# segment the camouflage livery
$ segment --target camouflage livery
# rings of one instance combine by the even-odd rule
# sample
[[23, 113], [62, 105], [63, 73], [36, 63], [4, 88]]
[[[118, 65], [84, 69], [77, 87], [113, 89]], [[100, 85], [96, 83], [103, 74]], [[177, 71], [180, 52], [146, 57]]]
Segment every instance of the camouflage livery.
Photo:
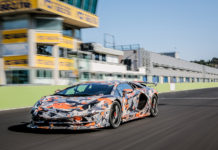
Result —
[[[32, 117], [31, 123], [27, 126], [31, 128], [56, 129], [71, 129], [75, 130], [80, 129], [89, 129], [102, 128], [110, 126], [109, 117], [111, 109], [112, 104], [116, 101], [120, 103], [122, 111], [121, 114], [121, 121], [124, 122], [138, 118], [139, 118], [151, 115], [150, 111], [152, 107], [152, 98], [155, 97], [157, 98], [157, 91], [154, 89], [140, 85], [139, 83], [127, 82], [109, 81], [111, 82], [86, 82], [85, 84], [92, 83], [114, 85], [110, 95], [98, 95], [78, 97], [67, 97], [56, 95], [47, 96], [40, 99], [34, 106], [31, 111]], [[117, 94], [117, 86], [123, 83], [128, 84], [135, 88], [132, 89], [124, 89], [122, 95]]]

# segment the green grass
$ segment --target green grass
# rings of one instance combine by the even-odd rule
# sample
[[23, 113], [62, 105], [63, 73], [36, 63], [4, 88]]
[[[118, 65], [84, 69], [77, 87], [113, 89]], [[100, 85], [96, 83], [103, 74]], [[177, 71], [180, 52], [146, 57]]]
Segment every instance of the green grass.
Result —
[[[41, 98], [43, 96], [49, 95], [55, 92], [55, 90], [60, 89], [67, 87], [68, 86], [3, 86], [1, 87], [0, 88], [0, 109], [21, 108], [19, 107], [33, 106], [35, 102]], [[176, 86], [176, 91], [187, 90], [194, 89], [207, 88], [214, 87], [218, 87], [218, 83], [177, 83]], [[168, 92], [170, 91], [170, 84], [166, 83], [168, 84], [158, 84], [157, 87], [155, 87], [158, 91], [159, 93]]]
[[[195, 89], [207, 88], [218, 87], [218, 83], [176, 83], [175, 90], [176, 91], [188, 90]], [[158, 91], [158, 92], [162, 93], [165, 92], [169, 92], [170, 90], [170, 84], [168, 83], [164, 84], [158, 84], [157, 87], [155, 87]]]
[[68, 86], [3, 86], [1, 87], [0, 88], [0, 109], [18, 108], [21, 107], [32, 106], [38, 100], [43, 96], [49, 95], [54, 93], [57, 89], [62, 89]]

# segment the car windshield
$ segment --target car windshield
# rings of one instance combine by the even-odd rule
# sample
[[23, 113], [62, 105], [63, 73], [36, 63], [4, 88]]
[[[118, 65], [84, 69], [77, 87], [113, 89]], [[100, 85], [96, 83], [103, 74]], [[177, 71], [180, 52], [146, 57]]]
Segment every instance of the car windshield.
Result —
[[97, 83], [90, 83], [92, 84], [88, 83], [90, 84], [81, 84], [71, 87], [68, 88], [63, 90], [56, 93], [55, 94], [55, 95], [68, 96], [86, 96], [103, 95], [107, 95], [111, 94], [111, 92], [113, 88], [114, 85], [110, 85]]

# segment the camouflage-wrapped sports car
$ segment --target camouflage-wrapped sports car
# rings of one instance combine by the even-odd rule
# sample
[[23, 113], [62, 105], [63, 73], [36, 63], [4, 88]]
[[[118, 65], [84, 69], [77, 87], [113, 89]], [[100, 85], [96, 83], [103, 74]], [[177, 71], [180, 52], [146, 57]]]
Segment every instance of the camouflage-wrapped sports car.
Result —
[[151, 116], [155, 117], [158, 113], [158, 95], [156, 90], [148, 87], [144, 84], [140, 82], [127, 82], [109, 81], [107, 82], [88, 82], [80, 84], [74, 85], [63, 90], [59, 91], [52, 95], [41, 98], [33, 107], [31, 112], [32, 116], [31, 123], [27, 126], [31, 128], [56, 129], [88, 129], [108, 127], [116, 128], [123, 122], [147, 116]]

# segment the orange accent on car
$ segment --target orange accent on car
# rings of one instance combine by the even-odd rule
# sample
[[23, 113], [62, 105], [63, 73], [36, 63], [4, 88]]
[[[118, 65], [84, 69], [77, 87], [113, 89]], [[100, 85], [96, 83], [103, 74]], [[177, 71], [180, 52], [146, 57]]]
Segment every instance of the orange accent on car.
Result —
[[134, 91], [131, 89], [124, 89], [123, 91], [128, 93], [132, 93]]
[[95, 122], [91, 122], [93, 123], [89, 123], [84, 126], [94, 126], [95, 124]]
[[38, 126], [38, 128], [43, 129], [49, 129], [49, 127]]
[[54, 107], [52, 108], [61, 109], [74, 109], [78, 107], [73, 107], [69, 104], [65, 103], [54, 103], [53, 105], [49, 106], [49, 108]]
[[136, 117], [140, 117], [140, 113], [138, 113], [140, 112], [136, 113]]
[[49, 102], [53, 100], [50, 98], [47, 99], [48, 103]]
[[112, 100], [108, 98], [100, 98], [96, 100], [100, 101], [104, 101], [108, 103], [108, 104], [112, 104]]
[[79, 116], [75, 116], [74, 119], [74, 120], [79, 121], [83, 120], [81, 119], [83, 118]]

